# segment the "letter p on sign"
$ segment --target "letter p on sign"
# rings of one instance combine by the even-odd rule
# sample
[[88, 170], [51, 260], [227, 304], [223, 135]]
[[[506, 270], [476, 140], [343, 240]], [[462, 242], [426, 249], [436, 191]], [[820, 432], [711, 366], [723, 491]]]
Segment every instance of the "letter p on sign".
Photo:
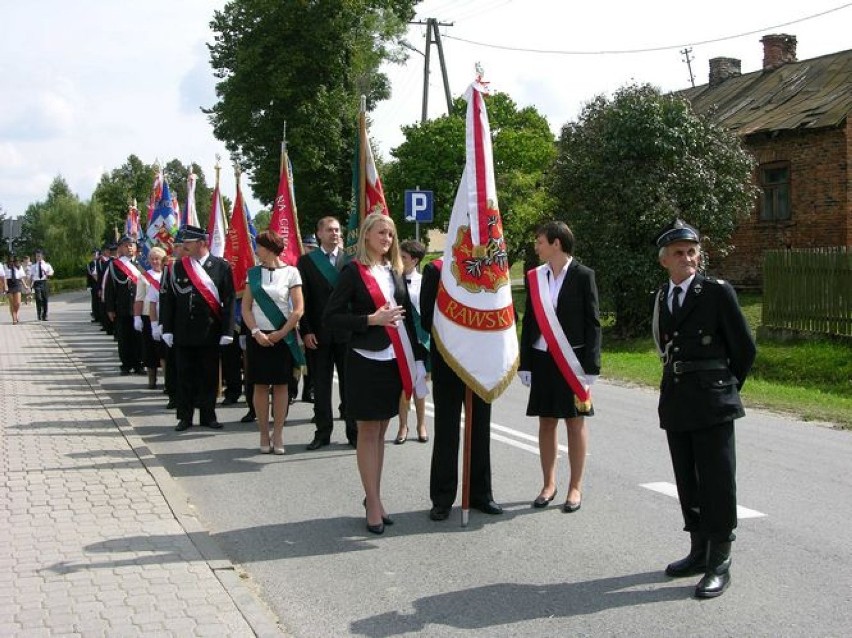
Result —
[[406, 190], [404, 199], [405, 205], [405, 220], [410, 222], [431, 223], [433, 220], [433, 191], [410, 190]]

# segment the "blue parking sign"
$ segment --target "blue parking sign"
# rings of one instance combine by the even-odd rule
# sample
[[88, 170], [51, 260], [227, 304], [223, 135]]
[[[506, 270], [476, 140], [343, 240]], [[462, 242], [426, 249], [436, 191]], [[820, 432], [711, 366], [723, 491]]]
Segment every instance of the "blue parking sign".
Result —
[[433, 208], [433, 191], [411, 190], [405, 190], [404, 195], [404, 200], [405, 220], [410, 222], [431, 223], [434, 217]]

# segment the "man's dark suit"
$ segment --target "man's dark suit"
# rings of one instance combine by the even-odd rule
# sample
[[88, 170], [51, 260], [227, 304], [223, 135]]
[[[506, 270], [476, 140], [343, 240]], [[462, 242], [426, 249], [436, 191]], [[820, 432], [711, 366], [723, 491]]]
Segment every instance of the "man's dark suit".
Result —
[[[314, 334], [317, 340], [317, 348], [312, 351], [312, 377], [314, 392], [314, 415], [316, 426], [315, 438], [327, 443], [330, 439], [333, 428], [332, 395], [333, 373], [335, 366], [337, 370], [341, 402], [345, 394], [345, 359], [350, 333], [344, 330], [330, 330], [323, 324], [323, 316], [327, 304], [333, 290], [333, 286], [318, 268], [310, 254], [305, 254], [299, 258], [297, 265], [301, 276], [305, 310], [300, 322], [300, 332], [302, 336]], [[354, 421], [346, 416], [346, 437], [353, 444], [357, 439], [357, 428]], [[338, 250], [334, 265], [335, 269], [339, 272], [347, 261], [342, 250]], [[325, 255], [319, 248], [315, 250], [321, 255]], [[343, 410], [345, 415], [345, 404]]]
[[[601, 331], [599, 319], [597, 290], [592, 270], [572, 259], [558, 295], [555, 313], [565, 335], [586, 374], [599, 375], [601, 362]], [[541, 331], [532, 308], [529, 283], [527, 283], [526, 311], [523, 318], [519, 370], [532, 370], [531, 361], [533, 353], [533, 345], [541, 335]]]
[[179, 387], [176, 396], [177, 417], [191, 425], [194, 407], [199, 408], [200, 424], [205, 425], [217, 422], [215, 408], [219, 374], [219, 343], [222, 336], [232, 337], [234, 332], [234, 313], [235, 293], [231, 269], [228, 262], [209, 254], [202, 267], [214, 283], [219, 293], [220, 313], [216, 315], [191, 282], [182, 261], [175, 262], [163, 281], [160, 298], [160, 321], [164, 334], [173, 334], [176, 359], [176, 376]]
[[[430, 479], [430, 497], [434, 506], [441, 509], [450, 510], [456, 498], [458, 485], [458, 456], [460, 441], [460, 416], [465, 396], [465, 384], [442, 357], [433, 337], [430, 347], [432, 374], [434, 413], [434, 440], [432, 453]], [[473, 506], [493, 502], [490, 459], [490, 428], [491, 406], [474, 393], [471, 438], [470, 502]], [[434, 262], [424, 267], [420, 293], [421, 323], [423, 328], [431, 334], [434, 312], [441, 272]]]
[[97, 256], [87, 264], [86, 275], [86, 283], [87, 287], [90, 291], [91, 301], [91, 308], [90, 313], [93, 320], [98, 321], [100, 308], [98, 292], [99, 292], [98, 283], [98, 265], [101, 259]]
[[97, 264], [97, 270], [96, 272], [97, 282], [96, 282], [99, 306], [99, 317], [102, 325], [102, 329], [109, 334], [113, 334], [113, 323], [106, 314], [105, 301], [102, 295], [104, 288], [104, 279], [106, 276], [113, 258], [111, 257], [101, 257]]
[[665, 354], [658, 409], [661, 427], [666, 430], [686, 530], [711, 541], [726, 542], [733, 540], [733, 529], [737, 526], [734, 435], [733, 420], [745, 416], [739, 393], [753, 363], [756, 352], [755, 344], [732, 287], [728, 283], [696, 274], [674, 319], [668, 308], [669, 285], [664, 285], [656, 294], [656, 334], [660, 348]]
[[[110, 262], [105, 278], [104, 301], [105, 312], [115, 314], [114, 325], [118, 343], [118, 351], [122, 372], [128, 373], [132, 370], [139, 372], [143, 371], [141, 334], [134, 329], [133, 322], [134, 307], [137, 285], [116, 263], [118, 259]], [[133, 261], [127, 261], [128, 267], [135, 270], [141, 276], [140, 268]]]

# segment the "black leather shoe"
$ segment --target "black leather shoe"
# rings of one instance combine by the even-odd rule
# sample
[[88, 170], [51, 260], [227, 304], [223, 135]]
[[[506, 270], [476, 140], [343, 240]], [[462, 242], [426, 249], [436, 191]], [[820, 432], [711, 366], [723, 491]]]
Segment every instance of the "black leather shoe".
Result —
[[532, 506], [534, 508], [544, 508], [552, 502], [557, 494], [557, 490], [554, 491], [549, 497], [545, 497], [540, 495], [533, 501]]
[[212, 422], [205, 423], [201, 423], [201, 427], [206, 427], [212, 429], [221, 429], [224, 427], [223, 426], [220, 422], [216, 421], [210, 421]]
[[382, 535], [385, 530], [385, 524], [381, 523], [376, 525], [370, 525], [368, 522], [366, 526], [369, 532], [378, 535]]
[[166, 408], [167, 409], [172, 410], [170, 409], [175, 409], [176, 405], [174, 400], [170, 399], [169, 400], [167, 403]]
[[442, 507], [437, 505], [432, 507], [429, 513], [429, 518], [433, 521], [441, 521], [445, 520], [449, 517], [451, 509], [449, 508]]
[[702, 537], [695, 533], [691, 533], [691, 545], [689, 554], [682, 559], [673, 562], [668, 565], [665, 570], [665, 574], [670, 577], [682, 577], [705, 573], [707, 565], [707, 542]]
[[471, 503], [471, 507], [478, 510], [483, 513], [491, 515], [499, 515], [503, 513], [502, 507], [493, 500], [490, 500], [486, 502], [476, 503]]
[[313, 394], [311, 393], [303, 393], [301, 397], [301, 401], [307, 403], [313, 403], [314, 401]]
[[315, 436], [311, 443], [306, 446], [306, 449], [311, 451], [319, 449], [330, 444], [330, 440], [321, 438]]
[[221, 405], [224, 406], [233, 405], [237, 403], [238, 402], [238, 398], [230, 397], [226, 397], [222, 400]]
[[241, 423], [248, 423], [256, 421], [256, 416], [255, 412], [250, 410], [250, 411], [245, 414], [240, 420]]
[[707, 571], [695, 588], [695, 598], [713, 598], [722, 595], [730, 584], [731, 548], [731, 542], [716, 542], [710, 541], [707, 556]]
[[[382, 516], [382, 521], [384, 525], [388, 525], [389, 526], [394, 524], [394, 520], [389, 516]], [[366, 497], [365, 497], [362, 502], [363, 505], [366, 511]]]
[[566, 500], [562, 507], [562, 513], [572, 513], [576, 512], [580, 509], [582, 504], [582, 500], [574, 502]]
[[174, 429], [179, 432], [184, 431], [190, 428], [192, 423], [188, 423], [190, 422], [184, 420], [180, 420]]

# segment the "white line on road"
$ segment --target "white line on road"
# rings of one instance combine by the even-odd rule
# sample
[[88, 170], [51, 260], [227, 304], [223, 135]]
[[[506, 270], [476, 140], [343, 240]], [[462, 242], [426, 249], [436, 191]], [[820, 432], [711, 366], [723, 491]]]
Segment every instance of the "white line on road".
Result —
[[[639, 485], [642, 487], [677, 499], [677, 489], [674, 484], [667, 482], [653, 482]], [[737, 505], [737, 514], [739, 519], [758, 518], [768, 516], [761, 512]]]

